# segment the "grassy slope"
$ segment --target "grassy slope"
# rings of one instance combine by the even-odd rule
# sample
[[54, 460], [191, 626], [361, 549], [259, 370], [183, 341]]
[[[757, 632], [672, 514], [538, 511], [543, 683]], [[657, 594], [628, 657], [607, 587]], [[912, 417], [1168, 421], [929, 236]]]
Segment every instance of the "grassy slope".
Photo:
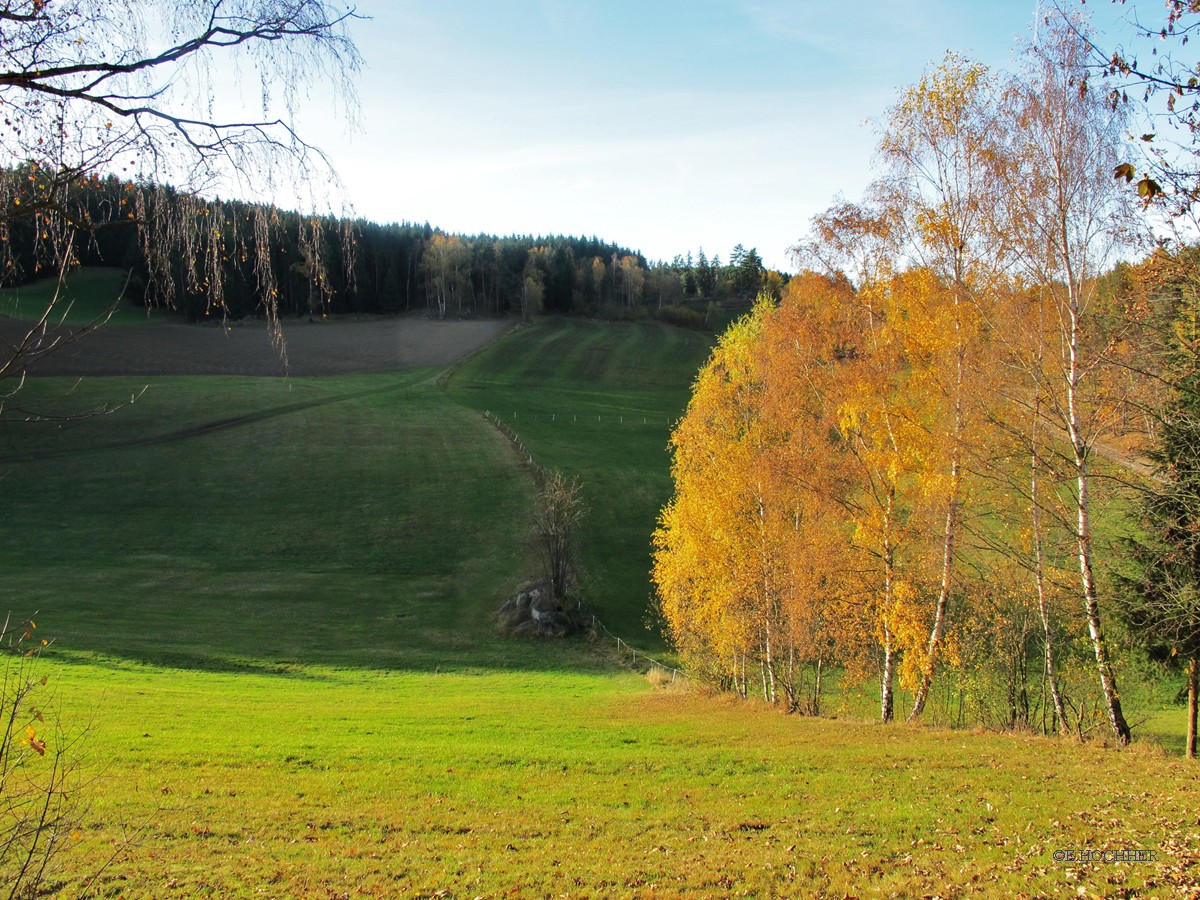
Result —
[[[118, 303], [107, 322], [111, 325], [146, 324], [148, 319], [159, 319], [172, 315], [164, 311], [151, 311], [121, 299], [125, 288], [125, 272], [121, 269], [98, 267], [84, 267], [73, 272], [68, 276], [58, 298], [50, 321], [74, 325], [86, 325], [106, 315], [114, 303]], [[57, 278], [44, 278], [19, 288], [0, 289], [0, 315], [18, 318], [38, 318], [54, 299], [57, 286]]]
[[[528, 566], [520, 536], [500, 524], [526, 521], [531, 488], [505, 441], [478, 416], [449, 402], [421, 374], [347, 379], [155, 379], [137, 402], [116, 414], [59, 429], [57, 425], [5, 425], [0, 431], [0, 459], [21, 452], [61, 454], [5, 466], [0, 473], [7, 514], [0, 532], [10, 603], [51, 613], [63, 651], [203, 668], [324, 664], [421, 668], [505, 664], [511, 646], [495, 641], [489, 617]], [[127, 398], [145, 383], [129, 379], [94, 380], [63, 396], [72, 383], [46, 378], [32, 382], [22, 402], [43, 408]], [[236, 416], [297, 406], [301, 409], [190, 439], [140, 446], [127, 445]], [[303, 408], [304, 404], [340, 396], [350, 399]]]
[[663, 640], [656, 630], [648, 633], [643, 628], [650, 605], [650, 536], [671, 489], [667, 446], [671, 429], [686, 407], [692, 378], [710, 351], [711, 341], [706, 335], [650, 323], [612, 325], [568, 319], [549, 319], [522, 331], [468, 362], [449, 383], [450, 396], [462, 403], [495, 414], [518, 434], [539, 464], [580, 477], [590, 512], [582, 527], [580, 553], [588, 603], [608, 625], [635, 643], [658, 650]]
[[[494, 635], [488, 613], [531, 563], [520, 547], [531, 484], [493, 428], [415, 375], [321, 380], [161, 379], [118, 415], [59, 430], [54, 424], [0, 428], [0, 458], [36, 453], [43, 458], [0, 465], [6, 515], [0, 537], [9, 606], [42, 609], [41, 630], [58, 639], [46, 666], [68, 729], [85, 728], [88, 810], [65, 862], [63, 896], [79, 896], [85, 879], [116, 854], [94, 886], [94, 895], [130, 897], [371, 896], [687, 896], [921, 893], [1099, 894], [1168, 881], [1198, 858], [1200, 801], [1193, 766], [1145, 752], [1119, 754], [1054, 741], [784, 717], [759, 707], [660, 691], [571, 645], [515, 643]], [[451, 396], [499, 396], [526, 420], [518, 428], [542, 461], [589, 477], [597, 505], [646, 507], [625, 529], [645, 531], [657, 504], [639, 495], [660, 485], [667, 425], [566, 430], [533, 415], [539, 402], [559, 399], [602, 416], [677, 411], [685, 386], [663, 384], [677, 337], [675, 332], [554, 322], [514, 335], [451, 381]], [[48, 405], [120, 399], [142, 384], [114, 378], [72, 386], [53, 379], [30, 383]], [[1080, 846], [1156, 849], [1155, 864], [1071, 866], [1054, 863], [1053, 850]], [[131, 441], [333, 397], [346, 398], [181, 441], [130, 446]], [[627, 537], [592, 550], [591, 567], [615, 566]], [[573, 383], [550, 359], [574, 360], [588, 383]], [[558, 346], [538, 377], [533, 349]], [[607, 368], [588, 342], [627, 362]], [[647, 386], [627, 361], [645, 359]]]

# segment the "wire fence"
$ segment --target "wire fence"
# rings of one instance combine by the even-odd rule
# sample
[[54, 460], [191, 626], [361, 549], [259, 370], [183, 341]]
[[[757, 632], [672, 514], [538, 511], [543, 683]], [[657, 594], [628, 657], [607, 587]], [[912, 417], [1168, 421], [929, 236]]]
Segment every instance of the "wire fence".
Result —
[[[671, 428], [676, 424], [676, 420], [658, 415], [648, 415], [640, 413], [590, 413], [566, 412], [537, 412], [533, 413], [526, 411], [523, 416], [524, 420], [559, 423], [590, 424], [665, 426]], [[519, 411], [512, 411], [511, 420], [519, 420], [523, 417]], [[498, 415], [489, 412], [484, 414], [496, 421], [500, 421]]]
[[594, 631], [600, 636], [606, 636], [614, 640], [618, 656], [627, 657], [634, 661], [643, 660], [671, 675], [671, 683], [675, 682], [677, 678], [686, 678], [687, 674], [683, 670], [666, 664], [634, 648], [621, 638], [612, 633], [596, 616], [592, 614], [592, 623]]
[[549, 478], [552, 473], [536, 461], [531, 453], [515, 431], [494, 414], [485, 410], [484, 415], [510, 442], [523, 456], [540, 484]]
[[[666, 664], [632, 647], [628, 642], [611, 632], [593, 613], [591, 617], [593, 630], [598, 636], [610, 638], [614, 641], [618, 656], [627, 657], [634, 662], [642, 660], [670, 674], [672, 684], [679, 678], [687, 678], [686, 673], [681, 669]], [[535, 460], [532, 454], [516, 432], [489, 410], [483, 413], [484, 417], [505, 436], [525, 459], [540, 484], [551, 475], [550, 471]]]

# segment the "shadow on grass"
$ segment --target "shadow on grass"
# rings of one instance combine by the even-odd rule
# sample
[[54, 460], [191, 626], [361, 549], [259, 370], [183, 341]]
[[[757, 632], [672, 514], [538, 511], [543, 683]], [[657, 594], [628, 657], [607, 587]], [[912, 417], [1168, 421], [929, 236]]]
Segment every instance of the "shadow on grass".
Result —
[[334, 672], [387, 672], [433, 675], [466, 675], [502, 672], [580, 674], [599, 675], [640, 670], [626, 658], [616, 655], [604, 643], [587, 636], [552, 639], [511, 638], [497, 635], [494, 643], [483, 647], [464, 647], [451, 652], [398, 648], [394, 654], [375, 652], [368, 654], [324, 652], [289, 657], [255, 657], [217, 652], [205, 653], [189, 650], [145, 648], [137, 651], [104, 642], [55, 643], [46, 658], [70, 665], [84, 665], [121, 670], [142, 668], [163, 669], [232, 675], [254, 675], [308, 682], [330, 682]]
[[159, 446], [211, 435], [226, 430], [260, 423], [282, 416], [315, 409], [324, 406], [399, 391], [411, 387], [411, 382], [404, 381], [376, 388], [284, 405], [238, 416], [209, 421], [166, 433], [128, 439], [123, 441], [99, 444], [78, 444], [63, 448], [38, 450], [26, 453], [0, 455], [0, 465], [64, 458], [111, 451], [126, 451], [134, 449]]

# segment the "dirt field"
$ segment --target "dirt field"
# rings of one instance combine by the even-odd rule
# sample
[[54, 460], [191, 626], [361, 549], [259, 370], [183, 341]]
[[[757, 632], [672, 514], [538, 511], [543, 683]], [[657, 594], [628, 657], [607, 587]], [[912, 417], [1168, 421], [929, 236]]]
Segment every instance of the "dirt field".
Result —
[[[263, 323], [241, 323], [230, 326], [165, 323], [105, 327], [59, 349], [28, 369], [29, 375], [216, 375], [311, 376], [384, 372], [417, 367], [449, 365], [494, 340], [513, 324], [510, 320], [485, 319], [461, 321], [439, 321], [421, 317], [311, 322], [300, 320], [285, 322], [286, 364], [269, 340]], [[28, 326], [13, 319], [0, 317], [0, 357], [7, 357]]]

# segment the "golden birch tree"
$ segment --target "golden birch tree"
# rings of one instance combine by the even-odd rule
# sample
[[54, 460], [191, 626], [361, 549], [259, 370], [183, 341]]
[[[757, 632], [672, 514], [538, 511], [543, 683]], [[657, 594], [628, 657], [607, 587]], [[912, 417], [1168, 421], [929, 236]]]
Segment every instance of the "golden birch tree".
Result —
[[844, 499], [851, 489], [849, 458], [834, 436], [844, 366], [857, 355], [856, 344], [862, 336], [856, 330], [853, 290], [846, 279], [805, 272], [793, 278], [762, 336], [765, 383], [762, 413], [777, 440], [769, 459], [779, 519], [784, 529], [782, 554], [786, 570], [783, 619], [788, 629], [788, 668], [797, 704], [801, 674], [791, 663], [811, 668], [813, 677], [805, 706], [814, 713], [820, 710], [822, 671], [836, 653], [839, 663], [858, 641], [862, 628], [861, 618], [847, 595], [847, 573], [853, 558]]
[[743, 568], [750, 549], [747, 526], [754, 503], [746, 481], [755, 460], [753, 431], [757, 428], [757, 395], [762, 386], [757, 376], [755, 340], [761, 331], [764, 308], [730, 326], [697, 378], [686, 415], [671, 438], [675, 495], [661, 514], [660, 525], [655, 533], [653, 577], [657, 586], [661, 609], [677, 647], [689, 662], [731, 679], [739, 693], [746, 693], [745, 662], [753, 643], [757, 616], [752, 589], [743, 582]]
[[927, 574], [930, 488], [924, 477], [935, 457], [927, 415], [925, 386], [909, 375], [901, 324], [905, 316], [904, 305], [913, 291], [928, 288], [933, 276], [924, 270], [868, 284], [854, 294], [859, 341], [841, 369], [836, 417], [838, 431], [853, 472], [850, 490], [842, 497], [852, 530], [851, 546], [859, 561], [852, 568], [858, 581], [866, 620], [872, 623], [879, 652], [881, 721], [894, 719], [895, 683], [903, 663], [910, 667], [903, 673], [905, 682], [912, 684], [912, 666], [924, 627], [921, 606]]
[[[691, 661], [731, 682], [743, 697], [749, 692], [749, 672], [756, 668], [765, 699], [799, 708], [797, 662], [822, 665], [826, 648], [820, 604], [829, 584], [813, 574], [813, 539], [828, 532], [811, 526], [821, 518], [805, 473], [812, 473], [812, 455], [827, 438], [827, 431], [807, 430], [810, 421], [792, 405], [781, 413], [777, 404], [810, 396], [802, 383], [785, 380], [789, 373], [771, 361], [768, 351], [778, 327], [778, 311], [769, 299], [761, 299], [752, 313], [730, 327], [697, 379], [689, 409], [672, 437], [675, 495], [662, 514], [655, 536], [654, 575], [663, 614], [676, 644]], [[810, 708], [819, 705], [819, 693], [814, 693]]]
[[[973, 304], [987, 301], [981, 294], [992, 281], [986, 224], [993, 184], [988, 167], [989, 136], [994, 120], [987, 68], [950, 53], [942, 63], [905, 91], [889, 113], [879, 152], [887, 171], [878, 190], [894, 208], [893, 218], [902, 224], [903, 250], [946, 286], [944, 293], [931, 283], [909, 285], [908, 299], [925, 308], [912, 310], [906, 315], [909, 362], [913, 373], [927, 384], [929, 404], [948, 408], [944, 421], [929, 420], [930, 428], [944, 436], [942, 472], [925, 471], [926, 485], [941, 494], [941, 566], [910, 719], [919, 718], [926, 703], [945, 634], [954, 582], [962, 513], [965, 442], [969, 432], [978, 432], [978, 423], [969, 420], [966, 394], [971, 388], [971, 360], [978, 337]], [[936, 298], [950, 300], [939, 307]]]
[[1004, 181], [1002, 237], [1013, 250], [1018, 265], [1057, 328], [1052, 353], [1013, 340], [1014, 359], [1034, 382], [1040, 422], [1045, 424], [1039, 450], [1047, 460], [1065, 443], [1063, 462], [1070, 473], [1072, 521], [1081, 597], [1109, 724], [1118, 741], [1127, 743], [1130, 736], [1103, 627], [1094, 556], [1092, 455], [1106, 422], [1103, 376], [1113, 344], [1097, 309], [1097, 279], [1111, 261], [1119, 230], [1128, 223], [1126, 200], [1112, 176], [1121, 140], [1121, 111], [1112, 109], [1098, 86], [1089, 86], [1086, 47], [1078, 40], [1077, 27], [1060, 20], [1043, 31], [1041, 43], [1028, 52], [1026, 69], [1005, 93], [1004, 116], [995, 133], [1004, 139], [996, 157], [998, 177]]

